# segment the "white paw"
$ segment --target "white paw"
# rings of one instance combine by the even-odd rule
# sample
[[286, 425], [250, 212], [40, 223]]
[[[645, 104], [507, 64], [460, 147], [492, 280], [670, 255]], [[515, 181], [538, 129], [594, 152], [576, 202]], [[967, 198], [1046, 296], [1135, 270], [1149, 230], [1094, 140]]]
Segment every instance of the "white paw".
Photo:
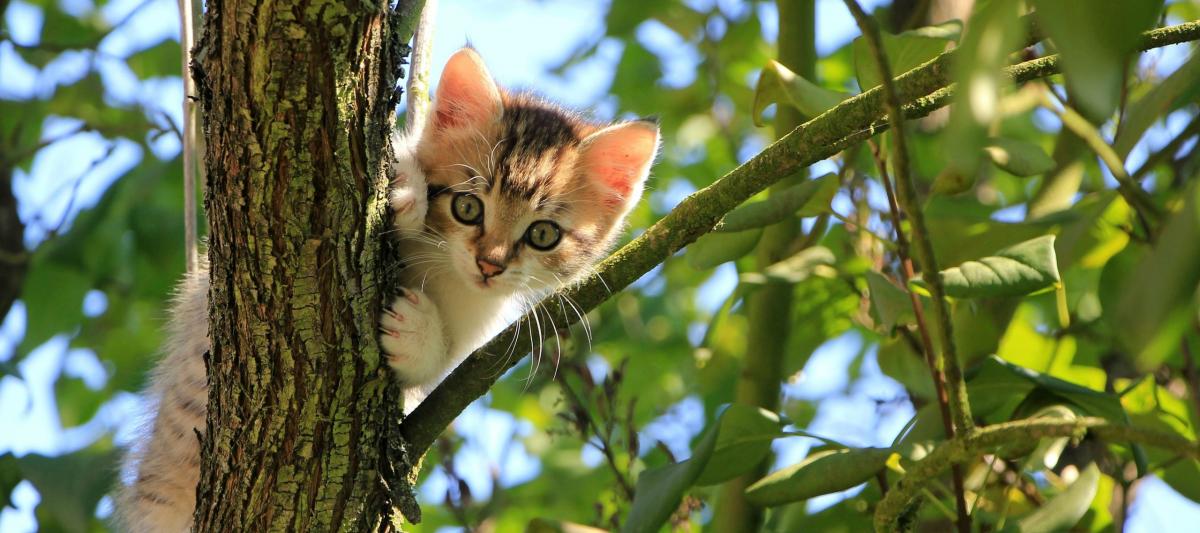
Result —
[[428, 206], [427, 192], [428, 188], [424, 175], [414, 157], [409, 153], [399, 153], [397, 161], [392, 164], [391, 188], [389, 192], [389, 202], [393, 215], [393, 225], [403, 233], [423, 232]]
[[442, 323], [437, 308], [429, 297], [419, 290], [401, 289], [401, 294], [384, 311], [380, 320], [380, 346], [386, 357], [388, 365], [396, 372], [401, 382], [407, 387], [424, 385], [440, 378], [447, 368], [448, 360], [446, 341]]

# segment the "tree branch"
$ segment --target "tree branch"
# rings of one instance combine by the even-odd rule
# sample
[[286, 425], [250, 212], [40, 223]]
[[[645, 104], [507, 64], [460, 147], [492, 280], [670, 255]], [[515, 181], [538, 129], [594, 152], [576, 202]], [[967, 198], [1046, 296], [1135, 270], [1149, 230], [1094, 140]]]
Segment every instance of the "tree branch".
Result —
[[[777, 181], [887, 129], [887, 124], [877, 121], [881, 114], [882, 89], [876, 88], [853, 97], [799, 127], [723, 177], [684, 199], [677, 207], [628, 244], [616, 251], [598, 266], [595, 274], [564, 290], [584, 310], [592, 309], [613, 295], [612, 290], [621, 290], [688, 244], [716, 227], [723, 215]], [[515, 338], [515, 324], [467, 358], [402, 424], [400, 430], [414, 456], [423, 454], [437, 437], [468, 404], [488, 391], [504, 370], [497, 372], [495, 359], [515, 343], [517, 352], [528, 352], [530, 343]], [[919, 118], [948, 103], [953, 91], [949, 86], [949, 68], [954, 54], [952, 50], [894, 79], [900, 101], [911, 101], [904, 109], [907, 118]], [[1200, 39], [1200, 20], [1147, 32], [1144, 36], [1142, 50]], [[1016, 83], [1059, 73], [1058, 56], [1049, 56], [1006, 67], [1005, 76]], [[556, 324], [574, 324], [578, 317], [560, 308]], [[507, 363], [506, 370], [521, 360], [515, 358]], [[533, 327], [529, 315], [521, 320]]]
[[[892, 208], [896, 209], [895, 200], [899, 200], [912, 225], [911, 235], [924, 279], [930, 288], [934, 318], [939, 322], [942, 351], [938, 352], [933, 349], [918, 297], [908, 289], [915, 316], [921, 318], [918, 324], [922, 327], [923, 345], [937, 391], [939, 404], [944, 418], [947, 438], [953, 439], [959, 433], [970, 433], [973, 426], [966, 388], [959, 365], [952, 329], [952, 319], [946, 302], [945, 293], [935, 255], [912, 177], [901, 103], [892, 80], [892, 73], [877, 24], [863, 10], [856, 0], [844, 0], [867, 41], [877, 67], [885, 97], [884, 105], [892, 131], [892, 154], [896, 180], [896, 189], [894, 197], [889, 193]], [[960, 533], [970, 533], [971, 519], [966, 503], [963, 474], [959, 466], [954, 466], [952, 475], [957, 513], [956, 523]], [[912, 278], [911, 262], [905, 261], [906, 277]], [[903, 234], [896, 213], [896, 234]]]
[[[735, 386], [734, 397], [737, 403], [778, 411], [792, 319], [794, 287], [786, 282], [767, 280], [766, 286], [745, 296], [744, 302], [748, 325], [746, 336], [745, 352]], [[814, 80], [817, 57], [815, 46], [815, 0], [780, 0], [776, 2], [780, 20], [790, 21], [780, 27], [777, 48], [777, 61], [803, 77]], [[723, 484], [717, 496], [712, 527], [716, 531], [758, 531], [763, 523], [764, 509], [746, 500], [746, 489], [768, 472], [773, 457], [765, 456], [753, 469]], [[795, 217], [789, 216], [785, 220], [764, 228], [755, 253], [756, 268], [760, 272], [791, 254], [800, 234], [800, 225]], [[802, 124], [808, 118], [797, 109], [781, 105], [776, 110], [775, 135], [781, 136]], [[773, 195], [804, 180], [805, 174], [801, 173], [773, 185], [769, 194]]]
[[1078, 439], [1090, 432], [1106, 440], [1135, 442], [1155, 446], [1188, 458], [1200, 460], [1200, 444], [1178, 436], [1112, 422], [1102, 418], [1085, 417], [1074, 420], [1064, 420], [1056, 418], [1030, 419], [1007, 422], [978, 429], [970, 435], [944, 442], [923, 459], [907, 469], [905, 474], [877, 504], [874, 517], [875, 531], [890, 531], [894, 523], [929, 480], [940, 475], [950, 466], [971, 461], [985, 451], [1001, 445], [1016, 442], [1025, 442], [1048, 437], [1070, 437]]

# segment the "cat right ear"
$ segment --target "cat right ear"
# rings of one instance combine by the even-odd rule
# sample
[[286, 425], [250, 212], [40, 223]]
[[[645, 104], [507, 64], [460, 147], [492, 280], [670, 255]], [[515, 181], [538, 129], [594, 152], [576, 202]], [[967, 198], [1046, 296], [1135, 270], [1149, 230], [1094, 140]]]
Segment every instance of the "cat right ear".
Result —
[[430, 121], [431, 126], [436, 133], [463, 128], [479, 128], [500, 114], [502, 107], [500, 92], [479, 55], [471, 48], [463, 48], [452, 55], [445, 66], [437, 88]]

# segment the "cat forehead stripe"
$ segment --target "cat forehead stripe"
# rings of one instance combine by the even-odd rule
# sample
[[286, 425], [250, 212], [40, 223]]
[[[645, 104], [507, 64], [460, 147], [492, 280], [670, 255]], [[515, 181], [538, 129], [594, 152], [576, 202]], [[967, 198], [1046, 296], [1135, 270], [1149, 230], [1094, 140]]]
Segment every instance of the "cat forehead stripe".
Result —
[[519, 98], [506, 105], [502, 118], [503, 141], [496, 159], [496, 176], [503, 192], [531, 201], [539, 194], [539, 189], [557, 173], [565, 151], [578, 145], [580, 140], [576, 118], [546, 104]]

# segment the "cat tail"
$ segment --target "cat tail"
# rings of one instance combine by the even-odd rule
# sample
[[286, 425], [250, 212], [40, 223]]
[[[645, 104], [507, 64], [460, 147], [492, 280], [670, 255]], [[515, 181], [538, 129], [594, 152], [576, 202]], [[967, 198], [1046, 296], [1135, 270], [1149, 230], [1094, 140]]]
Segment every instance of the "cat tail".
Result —
[[168, 324], [164, 355], [152, 372], [149, 386], [143, 395], [147, 404], [146, 412], [155, 413], [141, 428], [140, 434], [124, 457], [115, 498], [115, 518], [120, 529], [131, 533], [186, 532], [191, 529], [200, 467], [200, 438], [205, 429], [208, 389], [204, 355], [209, 348], [208, 333], [208, 304], [209, 274], [207, 265], [202, 265], [196, 272], [185, 278], [178, 288]]

